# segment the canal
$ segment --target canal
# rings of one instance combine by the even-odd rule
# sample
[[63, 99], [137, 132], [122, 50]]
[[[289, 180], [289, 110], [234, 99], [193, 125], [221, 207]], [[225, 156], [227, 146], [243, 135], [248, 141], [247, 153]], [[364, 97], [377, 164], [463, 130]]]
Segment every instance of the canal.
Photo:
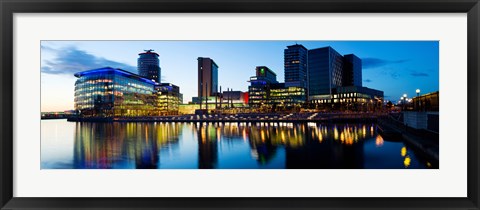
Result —
[[83, 122], [68, 122], [64, 119], [41, 121], [41, 169], [209, 169], [417, 169], [432, 168], [431, 164], [410, 148], [401, 140], [386, 139], [377, 133], [376, 125], [371, 123], [330, 124], [316, 123], [255, 123], [205, 123], [115, 122], [105, 123]]

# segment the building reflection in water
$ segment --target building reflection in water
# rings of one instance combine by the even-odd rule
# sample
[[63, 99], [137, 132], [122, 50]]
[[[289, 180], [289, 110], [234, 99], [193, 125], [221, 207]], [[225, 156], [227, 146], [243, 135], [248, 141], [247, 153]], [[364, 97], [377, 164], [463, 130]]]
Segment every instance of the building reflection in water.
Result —
[[216, 128], [213, 124], [202, 123], [198, 123], [194, 125], [194, 130], [197, 134], [198, 138], [198, 168], [203, 169], [212, 169], [216, 168], [217, 163], [218, 159], [218, 141], [220, 137]]
[[300, 169], [317, 168], [363, 168], [363, 141], [376, 135], [374, 125], [341, 125], [329, 126], [313, 123], [304, 124], [282, 123], [214, 123], [216, 124], [197, 123], [195, 127], [199, 141], [199, 168], [214, 168], [218, 160], [218, 146], [220, 139], [227, 142], [237, 140], [248, 141], [250, 148], [251, 157], [255, 159], [260, 165], [268, 164], [276, 155], [280, 147], [284, 148], [286, 153], [286, 158], [285, 162], [286, 168], [296, 168]]
[[[102, 169], [107, 168], [132, 168], [143, 169], [166, 168], [196, 168], [205, 169], [242, 167], [265, 168], [322, 169], [341, 169], [374, 167], [379, 165], [371, 165], [372, 157], [374, 161], [383, 160], [381, 156], [373, 157], [371, 151], [384, 151], [381, 155], [390, 154], [398, 159], [388, 159], [401, 168], [418, 168], [420, 164], [413, 153], [404, 146], [396, 147], [395, 151], [390, 152], [393, 145], [376, 133], [376, 126], [372, 124], [333, 124], [311, 123], [300, 124], [286, 123], [140, 123], [99, 123], [77, 122], [74, 137], [74, 168]], [[369, 155], [369, 167], [365, 163], [365, 159]], [[365, 147], [370, 151], [366, 154]]]
[[178, 143], [181, 130], [178, 124], [148, 123], [100, 123], [78, 122], [76, 125], [74, 141], [74, 162], [75, 168], [95, 169], [124, 168], [150, 169], [159, 167], [159, 154], [161, 147]]

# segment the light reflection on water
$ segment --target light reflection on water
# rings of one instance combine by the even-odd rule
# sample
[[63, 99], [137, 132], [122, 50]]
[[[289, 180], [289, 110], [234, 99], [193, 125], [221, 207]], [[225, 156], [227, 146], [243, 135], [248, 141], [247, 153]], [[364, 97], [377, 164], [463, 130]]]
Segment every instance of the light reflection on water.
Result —
[[42, 169], [72, 168], [79, 169], [195, 169], [281, 169], [285, 168], [310, 169], [407, 168], [429, 168], [431, 164], [419, 159], [402, 141], [390, 141], [377, 134], [375, 124], [332, 124], [310, 123], [301, 124], [285, 123], [165, 123], [158, 122], [118, 123], [69, 122], [65, 120], [42, 120], [42, 155], [41, 163]]

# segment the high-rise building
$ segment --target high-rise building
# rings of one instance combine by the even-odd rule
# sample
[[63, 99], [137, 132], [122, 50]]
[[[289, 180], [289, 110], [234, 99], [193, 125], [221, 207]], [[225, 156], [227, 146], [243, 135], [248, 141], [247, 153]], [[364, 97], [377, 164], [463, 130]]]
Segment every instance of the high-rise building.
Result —
[[198, 60], [198, 97], [202, 98], [205, 97], [215, 96], [219, 91], [218, 90], [218, 66], [212, 59], [204, 57], [200, 57], [196, 60]]
[[343, 82], [343, 86], [362, 86], [362, 62], [360, 58], [353, 54], [347, 54], [349, 55], [344, 55], [344, 73], [343, 77], [344, 81]]
[[307, 88], [308, 84], [307, 64], [308, 60], [308, 50], [303, 45], [295, 44], [296, 45], [287, 46], [287, 49], [284, 50], [284, 69], [285, 87], [298, 87]]
[[142, 53], [139, 53], [139, 57], [137, 61], [138, 74], [143, 77], [147, 78], [156, 82], [159, 83], [161, 82], [161, 71], [159, 58], [159, 54], [155, 53], [152, 49], [148, 50], [144, 50], [146, 51]]
[[330, 98], [332, 94], [332, 89], [343, 86], [343, 56], [341, 55], [331, 47], [325, 47], [321, 48], [313, 49], [308, 51], [308, 90], [309, 100], [316, 99], [323, 99]]

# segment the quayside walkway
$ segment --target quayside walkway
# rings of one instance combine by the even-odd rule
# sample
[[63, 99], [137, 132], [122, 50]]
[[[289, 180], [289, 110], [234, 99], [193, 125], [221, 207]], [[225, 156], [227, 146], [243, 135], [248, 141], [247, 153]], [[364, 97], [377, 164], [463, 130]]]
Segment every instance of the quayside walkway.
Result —
[[170, 116], [152, 117], [129, 117], [113, 118], [112, 121], [127, 122], [200, 122], [339, 122], [360, 121], [375, 122], [379, 116], [383, 116], [386, 114], [380, 113], [340, 113], [342, 112], [334, 113], [321, 113], [317, 112], [315, 113], [291, 113], [287, 114], [279, 113], [254, 113], [226, 114], [193, 115]]

